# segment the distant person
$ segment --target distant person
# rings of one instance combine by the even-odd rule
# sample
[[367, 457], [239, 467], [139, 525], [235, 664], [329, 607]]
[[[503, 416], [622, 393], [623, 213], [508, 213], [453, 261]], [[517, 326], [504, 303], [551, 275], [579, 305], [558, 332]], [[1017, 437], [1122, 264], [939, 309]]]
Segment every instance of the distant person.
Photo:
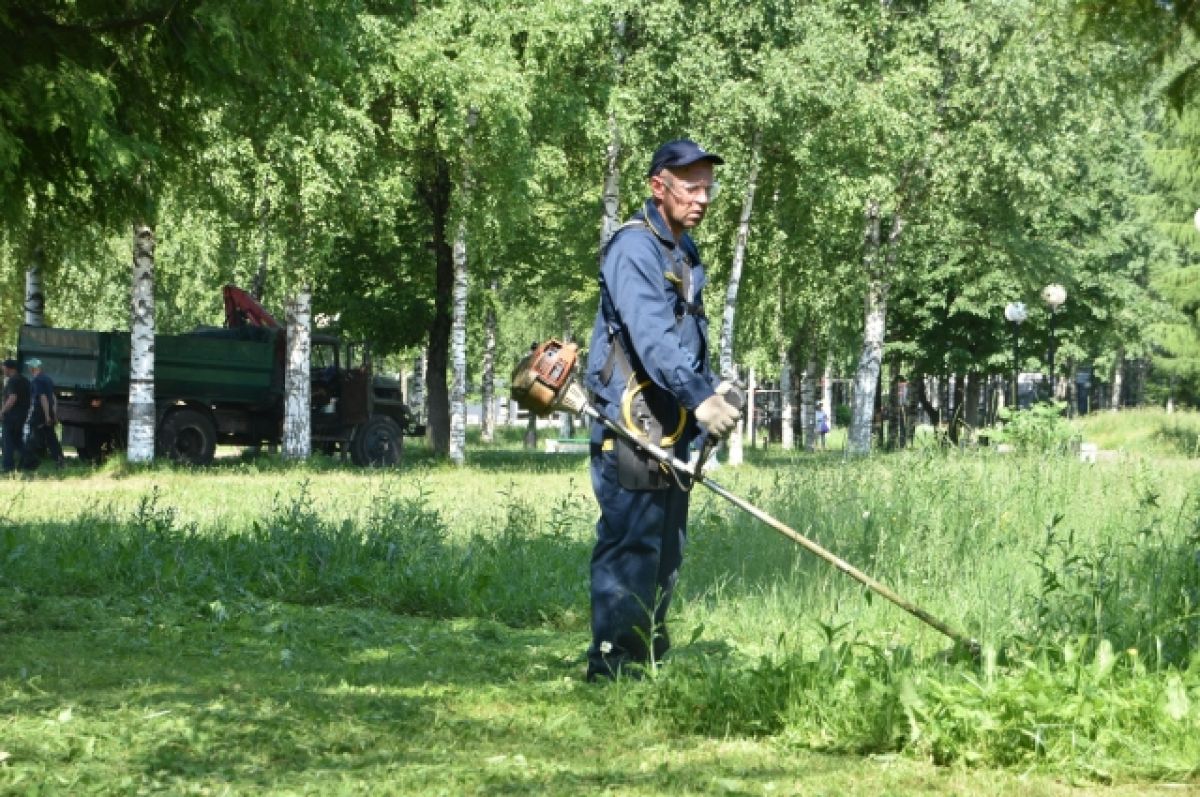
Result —
[[2, 446], [2, 464], [0, 472], [9, 473], [20, 463], [25, 451], [24, 438], [24, 426], [28, 417], [31, 404], [31, 390], [29, 380], [20, 372], [19, 363], [13, 359], [6, 359], [3, 363], [5, 378], [0, 414], [3, 435]]
[[823, 407], [823, 403], [819, 401], [816, 404], [814, 423], [817, 436], [817, 446], [823, 451], [826, 447], [826, 436], [830, 430], [829, 418]]
[[42, 369], [42, 362], [36, 358], [31, 358], [26, 362], [33, 377], [31, 384], [31, 394], [32, 410], [30, 418], [30, 435], [27, 448], [35, 452], [48, 451], [58, 468], [62, 468], [66, 462], [54, 428], [57, 422], [56, 409], [56, 400], [53, 381]]

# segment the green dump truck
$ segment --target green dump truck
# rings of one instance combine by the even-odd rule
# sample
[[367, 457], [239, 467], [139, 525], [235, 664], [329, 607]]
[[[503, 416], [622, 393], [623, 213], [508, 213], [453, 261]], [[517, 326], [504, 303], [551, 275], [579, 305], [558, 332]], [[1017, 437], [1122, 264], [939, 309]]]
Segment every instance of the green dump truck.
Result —
[[[189, 334], [155, 336], [156, 449], [160, 456], [193, 464], [211, 463], [217, 444], [256, 446], [279, 444], [283, 432], [285, 332], [264, 312], [270, 323], [247, 323], [231, 312], [227, 285], [227, 327], [201, 328]], [[75, 447], [81, 458], [97, 462], [126, 443], [130, 370], [130, 333], [24, 326], [19, 333], [18, 359], [38, 358], [55, 383], [63, 443]], [[400, 462], [404, 436], [425, 434], [403, 402], [398, 381], [373, 375], [366, 347], [344, 343], [336, 336], [318, 333], [312, 336], [311, 377], [311, 430], [313, 449], [346, 455], [359, 466], [390, 466]]]

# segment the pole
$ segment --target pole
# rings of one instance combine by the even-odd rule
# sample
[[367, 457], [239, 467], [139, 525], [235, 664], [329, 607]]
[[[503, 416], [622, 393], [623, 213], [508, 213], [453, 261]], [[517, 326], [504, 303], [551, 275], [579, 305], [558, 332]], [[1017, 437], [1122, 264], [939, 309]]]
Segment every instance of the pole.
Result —
[[1013, 331], [1014, 351], [1014, 373], [1012, 387], [1012, 408], [1015, 413], [1019, 408], [1019, 374], [1020, 370], [1019, 349], [1019, 323], [1015, 321], [1011, 322]]
[[851, 577], [871, 590], [940, 632], [965, 648], [973, 655], [978, 655], [980, 648], [979, 642], [903, 598], [883, 584], [773, 517], [700, 473], [701, 461], [695, 470], [658, 446], [638, 437], [604, 416], [589, 403], [581, 407], [581, 412], [623, 438], [644, 450], [657, 461], [673, 469], [676, 474], [687, 474], [692, 480], [703, 484], [715, 493]]
[[1056, 346], [1055, 324], [1057, 307], [1052, 307], [1050, 314], [1050, 335], [1049, 358], [1049, 375], [1050, 401], [1054, 402], [1056, 398], [1055, 362]]

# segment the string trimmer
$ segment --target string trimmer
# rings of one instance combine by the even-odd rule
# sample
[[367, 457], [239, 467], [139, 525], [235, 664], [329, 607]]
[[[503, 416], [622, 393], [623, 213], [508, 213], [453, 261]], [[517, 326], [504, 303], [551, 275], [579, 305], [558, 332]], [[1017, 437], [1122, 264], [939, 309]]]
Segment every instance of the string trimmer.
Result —
[[511, 395], [520, 407], [542, 418], [558, 410], [587, 417], [645, 451], [655, 460], [678, 476], [683, 473], [691, 484], [699, 483], [889, 601], [940, 632], [975, 656], [981, 647], [977, 641], [899, 595], [888, 587], [742, 498], [734, 494], [701, 472], [706, 458], [702, 455], [694, 466], [683, 462], [667, 451], [606, 417], [591, 404], [586, 392], [576, 379], [578, 346], [552, 339], [533, 348], [518, 364], [512, 375]]

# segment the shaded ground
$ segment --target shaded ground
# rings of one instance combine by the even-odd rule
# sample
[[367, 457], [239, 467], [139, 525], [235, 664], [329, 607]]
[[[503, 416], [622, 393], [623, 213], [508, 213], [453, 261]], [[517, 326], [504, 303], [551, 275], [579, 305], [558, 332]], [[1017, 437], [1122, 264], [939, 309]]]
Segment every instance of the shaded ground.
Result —
[[670, 736], [656, 729], [652, 718], [632, 718], [622, 706], [647, 684], [590, 685], [583, 683], [578, 634], [511, 628], [483, 620], [436, 621], [361, 610], [303, 607], [253, 602], [197, 604], [76, 598], [39, 600], [8, 592], [0, 605], [0, 793], [71, 793], [399, 794], [830, 795], [1112, 795], [1200, 793], [1195, 786], [1142, 784], [1072, 786], [1044, 776], [992, 770], [945, 769], [900, 757], [827, 756], [788, 748], [773, 740]]

